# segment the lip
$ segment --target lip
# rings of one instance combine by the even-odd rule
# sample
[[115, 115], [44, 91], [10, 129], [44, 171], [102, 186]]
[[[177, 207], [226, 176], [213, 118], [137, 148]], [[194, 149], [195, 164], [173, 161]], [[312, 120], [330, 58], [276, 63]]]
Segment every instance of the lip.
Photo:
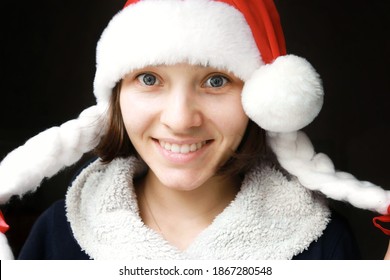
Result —
[[[163, 157], [163, 158], [172, 163], [177, 164], [186, 164], [196, 160], [204, 155], [209, 147], [213, 140], [204, 140], [194, 139], [182, 140], [178, 140], [164, 138], [152, 139], [158, 151]], [[170, 151], [164, 148], [160, 145], [160, 141], [166, 142], [171, 144], [184, 145], [188, 145], [195, 144], [201, 142], [206, 142], [201, 148], [195, 151], [191, 151], [187, 153], [179, 153]]]
[[200, 142], [209, 141], [209, 140], [200, 139], [200, 138], [183, 139], [179, 140], [170, 138], [153, 138], [153, 140], [157, 141], [161, 141], [166, 142], [172, 144], [184, 145], [186, 144], [190, 145], [195, 143], [195, 144]]

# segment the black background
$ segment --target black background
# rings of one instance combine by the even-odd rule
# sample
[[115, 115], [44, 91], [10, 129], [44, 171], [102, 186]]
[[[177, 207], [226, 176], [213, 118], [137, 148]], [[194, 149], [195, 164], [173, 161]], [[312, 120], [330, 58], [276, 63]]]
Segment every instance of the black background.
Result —
[[[390, 35], [390, 0], [276, 0], [276, 4], [279, 9], [286, 38], [288, 52], [307, 58], [322, 76], [325, 92], [325, 104], [318, 118], [305, 129], [318, 151], [328, 154], [334, 161], [336, 168], [353, 174], [361, 180], [367, 180], [390, 189], [390, 175], [388, 160], [390, 156], [389, 67]], [[114, 0], [38, 0], [34, 1], [10, 1], [1, 3], [1, 67], [0, 158], [42, 130], [74, 118], [85, 108], [95, 104], [92, 89], [95, 66], [95, 47], [101, 33], [112, 16], [121, 9], [125, 1]], [[17, 255], [33, 223], [39, 214], [54, 201], [64, 197], [68, 183], [79, 163], [43, 183], [36, 193], [25, 195], [22, 200], [14, 199], [2, 207], [7, 221], [11, 227], [7, 234], [14, 251]], [[358, 240], [364, 259], [382, 259], [389, 239], [372, 225], [371, 219], [377, 214], [334, 201], [334, 206], [349, 220]]]

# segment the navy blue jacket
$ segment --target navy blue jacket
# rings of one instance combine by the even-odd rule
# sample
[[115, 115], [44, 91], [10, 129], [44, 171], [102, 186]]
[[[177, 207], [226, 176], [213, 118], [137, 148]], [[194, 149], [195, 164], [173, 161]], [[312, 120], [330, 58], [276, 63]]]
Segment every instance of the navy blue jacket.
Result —
[[[73, 236], [69, 223], [66, 218], [64, 199], [55, 203], [42, 214], [34, 225], [27, 240], [24, 245], [18, 257], [20, 259], [34, 259], [41, 260], [45, 259], [58, 260], [88, 260], [90, 258], [81, 248]], [[358, 250], [358, 246], [348, 225], [342, 217], [333, 213], [331, 222], [328, 225], [322, 236], [316, 241], [311, 244], [307, 250], [294, 257], [294, 259], [301, 260], [327, 260], [360, 259], [360, 255]]]

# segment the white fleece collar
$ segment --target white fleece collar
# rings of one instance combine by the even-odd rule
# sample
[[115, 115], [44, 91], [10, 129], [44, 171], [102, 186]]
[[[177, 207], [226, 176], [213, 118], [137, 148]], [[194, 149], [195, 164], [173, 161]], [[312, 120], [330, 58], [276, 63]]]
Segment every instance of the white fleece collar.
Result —
[[117, 159], [107, 165], [102, 165], [99, 160], [91, 164], [79, 175], [68, 192], [66, 198], [67, 216], [76, 239], [84, 251], [93, 259], [120, 260], [131, 259], [135, 260], [152, 259], [158, 260], [181, 259], [211, 259], [215, 260], [232, 259], [290, 259], [304, 250], [321, 235], [329, 221], [330, 211], [323, 202], [293, 179], [289, 181], [279, 172], [267, 166], [256, 168], [246, 176], [240, 191], [231, 203], [194, 241], [183, 253], [166, 241], [156, 232], [144, 225], [140, 217], [136, 196], [132, 183], [132, 178], [146, 168], [135, 158], [128, 159]]

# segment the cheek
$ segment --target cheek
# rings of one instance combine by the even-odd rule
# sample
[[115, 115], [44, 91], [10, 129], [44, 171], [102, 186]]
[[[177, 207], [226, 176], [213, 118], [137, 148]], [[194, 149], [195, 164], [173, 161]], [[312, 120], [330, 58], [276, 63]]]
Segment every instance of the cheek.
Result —
[[229, 134], [228, 136], [231, 138], [233, 151], [234, 149], [235, 151], [241, 142], [246, 130], [248, 123], [249, 119], [243, 111], [238, 111], [233, 115], [232, 113], [232, 116], [236, 116], [235, 117], [231, 119], [229, 126], [226, 130]]
[[120, 98], [120, 108], [122, 115], [123, 121], [127, 132], [130, 138], [132, 138], [134, 134], [139, 134], [147, 127], [151, 117], [151, 107], [146, 100], [137, 97], [136, 95], [128, 94], [125, 93], [121, 93]]
[[242, 138], [244, 134], [249, 120], [242, 107], [240, 98], [232, 98], [218, 104], [216, 104], [213, 110], [212, 117], [214, 119], [214, 123], [218, 126], [218, 130], [226, 137], [232, 141], [237, 145], [240, 143]]

